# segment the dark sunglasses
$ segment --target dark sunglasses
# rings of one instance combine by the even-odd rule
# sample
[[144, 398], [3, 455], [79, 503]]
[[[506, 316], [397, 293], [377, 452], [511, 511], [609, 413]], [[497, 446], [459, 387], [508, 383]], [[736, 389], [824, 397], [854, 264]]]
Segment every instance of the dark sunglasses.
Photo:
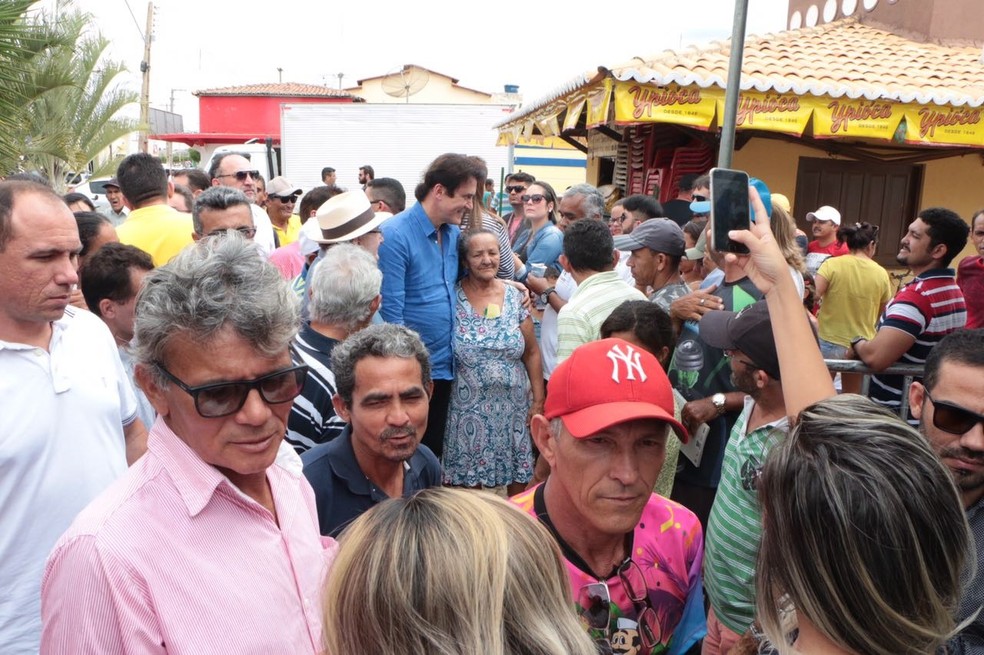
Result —
[[248, 170], [244, 171], [239, 171], [230, 174], [226, 174], [215, 176], [220, 178], [223, 177], [235, 177], [237, 181], [244, 182], [249, 175], [254, 180], [258, 179], [260, 174], [258, 170]]
[[283, 196], [271, 194], [268, 197], [279, 201], [285, 204], [290, 203], [295, 203], [298, 197], [294, 195], [287, 196]]
[[533, 204], [537, 204], [544, 201], [546, 198], [546, 196], [541, 194], [534, 194], [530, 195], [522, 195], [521, 198], [522, 202], [525, 203], [532, 202]]
[[700, 202], [704, 202], [708, 200], [708, 198], [704, 196], [694, 194], [692, 197], [694, 202], [695, 201]]
[[[648, 587], [641, 569], [632, 559], [628, 559], [619, 567], [617, 575], [627, 595], [634, 605], [644, 607], [638, 618], [638, 632], [645, 652], [650, 652], [660, 643], [661, 627], [657, 616], [648, 595]], [[609, 634], [611, 617], [611, 597], [607, 583], [602, 581], [583, 586], [580, 591], [578, 604], [581, 608], [581, 614], [589, 628]]]
[[505, 188], [507, 192], [512, 193], [520, 193], [526, 190], [526, 187], [522, 185], [515, 185], [513, 186], [506, 186]]
[[951, 434], [961, 435], [973, 429], [977, 424], [984, 423], [984, 416], [950, 403], [933, 400], [927, 390], [926, 395], [934, 406], [933, 424], [937, 428]]
[[251, 380], [211, 383], [194, 387], [188, 386], [165, 368], [162, 363], [157, 362], [157, 366], [166, 377], [193, 398], [196, 410], [203, 418], [217, 418], [235, 414], [243, 407], [250, 391], [256, 389], [267, 404], [278, 404], [290, 401], [300, 394], [308, 371], [308, 366], [304, 364], [289, 367]]

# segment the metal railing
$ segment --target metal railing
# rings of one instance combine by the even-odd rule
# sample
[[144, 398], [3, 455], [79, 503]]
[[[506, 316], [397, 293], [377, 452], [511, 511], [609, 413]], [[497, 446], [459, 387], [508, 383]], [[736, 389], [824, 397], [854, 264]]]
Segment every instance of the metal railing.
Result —
[[858, 374], [864, 375], [861, 390], [861, 395], [868, 395], [870, 376], [874, 374], [883, 375], [903, 375], [903, 383], [899, 415], [906, 421], [909, 417], [908, 391], [913, 379], [922, 377], [924, 367], [920, 365], [896, 363], [881, 371], [874, 371], [859, 360], [846, 360], [824, 359], [825, 363], [829, 371], [834, 372]]

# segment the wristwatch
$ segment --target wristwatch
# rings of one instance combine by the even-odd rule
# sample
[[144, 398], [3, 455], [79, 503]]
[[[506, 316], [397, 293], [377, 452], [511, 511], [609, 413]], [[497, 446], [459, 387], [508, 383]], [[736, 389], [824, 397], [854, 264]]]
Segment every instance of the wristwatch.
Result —
[[711, 397], [711, 401], [718, 413], [718, 416], [722, 415], [725, 411], [726, 407], [726, 398], [725, 394], [721, 393], [716, 393]]
[[557, 292], [555, 286], [551, 286], [545, 289], [541, 295], [542, 300], [546, 303], [549, 302], [549, 298], [550, 294]]

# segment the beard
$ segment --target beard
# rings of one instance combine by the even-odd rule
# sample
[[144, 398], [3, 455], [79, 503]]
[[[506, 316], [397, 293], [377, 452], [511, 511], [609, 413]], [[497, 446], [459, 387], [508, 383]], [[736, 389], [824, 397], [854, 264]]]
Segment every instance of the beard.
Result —
[[741, 373], [732, 368], [731, 381], [737, 390], [741, 391], [753, 397], [757, 396], [758, 391], [753, 374], [754, 370], [743, 370]]

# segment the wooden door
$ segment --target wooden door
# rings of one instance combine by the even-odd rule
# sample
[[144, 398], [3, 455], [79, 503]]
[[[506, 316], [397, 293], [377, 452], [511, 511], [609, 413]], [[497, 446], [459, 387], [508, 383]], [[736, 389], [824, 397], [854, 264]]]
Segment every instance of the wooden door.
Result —
[[797, 224], [809, 235], [810, 231], [805, 219], [807, 213], [823, 205], [833, 206], [840, 211], [843, 223], [866, 221], [880, 227], [878, 250], [874, 259], [884, 266], [898, 266], [895, 258], [901, 238], [918, 211], [919, 190], [922, 184], [923, 166], [916, 165], [859, 162], [804, 157], [799, 159], [794, 207]]

